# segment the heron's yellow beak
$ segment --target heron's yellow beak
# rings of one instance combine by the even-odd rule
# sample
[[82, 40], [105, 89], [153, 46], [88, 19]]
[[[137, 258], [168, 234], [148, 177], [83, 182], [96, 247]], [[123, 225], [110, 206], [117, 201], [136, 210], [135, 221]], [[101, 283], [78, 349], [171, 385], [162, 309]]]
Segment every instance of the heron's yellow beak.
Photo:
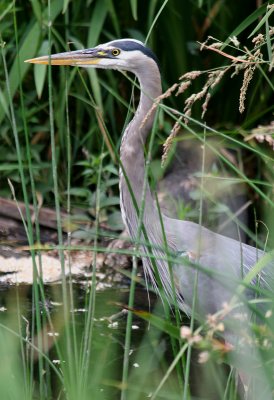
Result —
[[25, 62], [37, 64], [52, 65], [57, 65], [86, 66], [91, 65], [98, 64], [102, 58], [107, 55], [104, 51], [97, 49], [87, 49], [85, 50], [80, 50], [55, 54], [46, 56], [39, 57], [27, 60]]

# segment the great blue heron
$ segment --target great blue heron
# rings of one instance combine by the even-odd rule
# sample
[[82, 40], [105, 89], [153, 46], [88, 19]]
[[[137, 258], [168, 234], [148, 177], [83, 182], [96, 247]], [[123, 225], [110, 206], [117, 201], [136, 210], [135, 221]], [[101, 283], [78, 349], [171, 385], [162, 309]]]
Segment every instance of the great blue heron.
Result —
[[[144, 203], [143, 218], [144, 229], [141, 238], [147, 244], [143, 246], [145, 254], [142, 259], [145, 272], [155, 284], [155, 273], [152, 259], [156, 260], [157, 272], [158, 276], [167, 295], [172, 301], [176, 298], [181, 309], [191, 312], [193, 300], [193, 289], [196, 284], [197, 300], [194, 311], [203, 316], [216, 313], [222, 308], [224, 304], [229, 302], [235, 292], [237, 285], [263, 256], [264, 252], [248, 245], [213, 232], [193, 222], [174, 219], [159, 214], [159, 210], [156, 204], [148, 184], [144, 183], [145, 169], [144, 146], [148, 135], [151, 131], [155, 116], [154, 100], [162, 94], [160, 70], [157, 59], [153, 52], [140, 41], [129, 39], [111, 41], [93, 48], [67, 52], [32, 59], [27, 61], [33, 63], [57, 65], [65, 65], [130, 71], [136, 75], [139, 81], [141, 94], [138, 108], [133, 118], [125, 130], [122, 139], [120, 152], [123, 169], [120, 169], [120, 202], [123, 220], [129, 234], [134, 241], [138, 235], [138, 211]], [[273, 273], [274, 263], [272, 258], [260, 272], [258, 276], [252, 278], [251, 286], [256, 284], [265, 289], [273, 289]], [[174, 262], [170, 268], [166, 255], [166, 248], [181, 261]], [[247, 287], [245, 291], [248, 297], [253, 297], [253, 291], [251, 287]], [[197, 281], [195, 275], [198, 267], [199, 272]], [[191, 268], [191, 263], [196, 264], [197, 268]], [[152, 253], [153, 257], [148, 257]]]

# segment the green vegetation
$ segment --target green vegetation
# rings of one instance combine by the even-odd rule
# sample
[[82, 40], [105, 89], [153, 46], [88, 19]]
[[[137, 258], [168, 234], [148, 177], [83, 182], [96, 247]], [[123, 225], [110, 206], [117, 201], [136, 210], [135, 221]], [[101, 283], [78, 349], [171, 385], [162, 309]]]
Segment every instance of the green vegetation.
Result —
[[[246, 305], [254, 311], [254, 318], [246, 339], [245, 355], [214, 339], [223, 331], [222, 316], [233, 307], [237, 308], [238, 299], [220, 309], [220, 313], [198, 324], [184, 316], [179, 317], [178, 307], [172, 312], [165, 302], [157, 302], [146, 311], [137, 303], [136, 280], [141, 285], [146, 285], [137, 274], [138, 242], [134, 250], [114, 250], [106, 247], [105, 237], [116, 238], [123, 229], [119, 210], [118, 177], [118, 156], [122, 130], [135, 108], [133, 92], [137, 95], [138, 91], [133, 78], [116, 72], [33, 66], [22, 61], [39, 55], [89, 47], [116, 38], [130, 37], [146, 41], [158, 56], [162, 70], [164, 95], [158, 109], [157, 127], [147, 148], [154, 161], [148, 164], [148, 172], [152, 185], [168, 171], [180, 144], [190, 140], [201, 148], [203, 162], [193, 172], [197, 185], [190, 192], [190, 200], [177, 200], [175, 207], [179, 217], [191, 219], [217, 230], [234, 219], [248, 243], [271, 251], [274, 245], [273, 152], [274, 145], [273, 104], [273, 7], [270, 2], [231, 1], [219, 0], [172, 0], [130, 1], [96, 0], [92, 1], [44, 0], [20, 1], [2, 0], [0, 6], [1, 85], [0, 90], [0, 196], [23, 201], [26, 206], [25, 226], [33, 265], [33, 285], [29, 288], [19, 286], [3, 292], [0, 318], [0, 397], [4, 399], [145, 399], [237, 399], [237, 370], [241, 369], [256, 377], [260, 369], [260, 378], [249, 385], [258, 398], [267, 399], [274, 390], [273, 294], [255, 288], [268, 306], [261, 325], [256, 324], [257, 298]], [[61, 285], [44, 286], [40, 278], [42, 274], [41, 255], [52, 246], [40, 246], [40, 228], [37, 220], [41, 199], [44, 205], [56, 208], [58, 232], [57, 250], [63, 271]], [[129, 300], [122, 289], [96, 292], [96, 264], [99, 254], [111, 252], [131, 254], [133, 263]], [[94, 250], [90, 278], [82, 286], [65, 276], [65, 254], [78, 250]], [[245, 195], [243, 210], [248, 209], [248, 221], [242, 222], [237, 209], [230, 210], [223, 199], [241, 192], [243, 187]], [[243, 290], [274, 254], [270, 252], [238, 285], [239, 299]], [[78, 213], [64, 222], [61, 217], [61, 207], [69, 213], [76, 209]], [[160, 170], [161, 147], [166, 141], [165, 166]], [[72, 232], [64, 239], [62, 227], [65, 223]], [[79, 218], [88, 218], [91, 224], [79, 225]], [[52, 312], [47, 303], [48, 297], [57, 306]], [[207, 166], [205, 161], [208, 153], [213, 161]], [[129, 312], [120, 313], [126, 302]], [[30, 205], [34, 205], [34, 225]], [[76, 246], [70, 241], [77, 238], [79, 242]], [[200, 42], [206, 43], [200, 52]], [[137, 320], [140, 329], [134, 329]], [[145, 290], [140, 295], [147, 297]]]

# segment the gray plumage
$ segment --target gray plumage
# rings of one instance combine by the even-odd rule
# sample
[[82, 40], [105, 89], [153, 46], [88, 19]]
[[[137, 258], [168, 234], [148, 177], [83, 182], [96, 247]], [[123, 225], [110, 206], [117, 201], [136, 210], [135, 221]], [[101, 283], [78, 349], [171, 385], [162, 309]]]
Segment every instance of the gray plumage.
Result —
[[[137, 237], [139, 224], [136, 206], [140, 211], [145, 186], [143, 223], [147, 237], [142, 232], [141, 239], [144, 243], [148, 239], [150, 246], [143, 245], [143, 264], [146, 273], [156, 285], [151, 259], [145, 255], [152, 252], [156, 257], [157, 268], [162, 284], [169, 299], [173, 301], [172, 287], [168, 264], [164, 259], [166, 255], [164, 236], [165, 235], [169, 251], [180, 261], [172, 264], [172, 269], [177, 299], [181, 308], [190, 313], [193, 299], [193, 287], [195, 279], [196, 269], [190, 266], [191, 261], [199, 266], [199, 274], [197, 284], [197, 305], [196, 310], [200, 315], [212, 314], [220, 310], [224, 303], [229, 302], [238, 284], [246, 274], [265, 253], [255, 248], [213, 232], [195, 223], [170, 218], [164, 215], [161, 216], [164, 227], [164, 235], [158, 210], [148, 184], [144, 185], [145, 166], [144, 149], [147, 137], [151, 130], [155, 115], [155, 110], [151, 112], [154, 100], [162, 93], [160, 72], [157, 59], [154, 54], [139, 41], [128, 39], [114, 41], [89, 49], [57, 54], [49, 57], [52, 65], [75, 65], [86, 67], [125, 70], [132, 72], [136, 75], [139, 81], [141, 94], [139, 105], [134, 117], [125, 130], [123, 135], [120, 152], [122, 164], [136, 201], [135, 205], [124, 174], [120, 169], [120, 199], [122, 215], [129, 234], [134, 241]], [[273, 272], [274, 264], [272, 260], [251, 283], [255, 285], [258, 279], [260, 287], [273, 290]], [[28, 61], [47, 64], [49, 60], [48, 55]], [[253, 297], [253, 293], [251, 289], [246, 289], [247, 298]]]

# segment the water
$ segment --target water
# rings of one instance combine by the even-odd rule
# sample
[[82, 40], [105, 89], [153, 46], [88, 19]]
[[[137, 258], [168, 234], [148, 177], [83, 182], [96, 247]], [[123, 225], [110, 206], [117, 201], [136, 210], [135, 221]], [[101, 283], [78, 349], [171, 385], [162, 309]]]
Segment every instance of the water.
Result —
[[[37, 310], [41, 318], [43, 335], [45, 338], [42, 351], [65, 377], [72, 375], [71, 385], [77, 387], [80, 377], [77, 373], [83, 374], [80, 361], [83, 356], [83, 343], [85, 329], [88, 325], [91, 332], [87, 371], [88, 382], [87, 387], [88, 398], [111, 400], [120, 398], [123, 366], [127, 313], [122, 306], [128, 303], [130, 280], [121, 274], [119, 282], [115, 271], [99, 271], [101, 289], [96, 291], [94, 314], [91, 326], [88, 317], [88, 301], [90, 293], [90, 271], [86, 270], [84, 274], [73, 280], [72, 288], [73, 304], [68, 301], [69, 319], [64, 318], [63, 288], [60, 283], [49, 284], [44, 286], [45, 299], [37, 304], [38, 310], [34, 307], [32, 285], [15, 285], [1, 284], [0, 289], [0, 323], [14, 331], [18, 331], [18, 323], [21, 324], [21, 336], [33, 344], [38, 345], [37, 322], [32, 333], [32, 326]], [[174, 358], [170, 336], [146, 321], [133, 315], [128, 373], [129, 377], [128, 389], [129, 399], [144, 399], [150, 397], [167, 371]], [[210, 365], [202, 366], [197, 363], [197, 352], [194, 351], [192, 358], [191, 381], [191, 391], [199, 398], [214, 400], [219, 398], [220, 393], [217, 387], [221, 381], [212, 377], [216, 372], [213, 367], [209, 382]], [[55, 373], [43, 357], [43, 384], [47, 393], [46, 399], [66, 399], [66, 393]], [[153, 293], [148, 296], [146, 289], [137, 284], [134, 308], [150, 311], [165, 319], [164, 312], [161, 304]], [[165, 384], [160, 399], [182, 399], [182, 392], [175, 369]], [[39, 353], [34, 352], [34, 398], [40, 399]], [[15, 352], [9, 354], [9, 358], [15, 358], [17, 366], [20, 353], [18, 345], [14, 346]], [[31, 346], [24, 344], [26, 359], [31, 355]], [[65, 290], [70, 294], [70, 287], [68, 283]], [[70, 348], [68, 353], [68, 337], [70, 337]], [[48, 314], [53, 326], [53, 330], [49, 323]], [[2, 345], [1, 354], [6, 349]], [[56, 347], [55, 340], [58, 344], [59, 352]], [[75, 337], [75, 346], [72, 338]]]

